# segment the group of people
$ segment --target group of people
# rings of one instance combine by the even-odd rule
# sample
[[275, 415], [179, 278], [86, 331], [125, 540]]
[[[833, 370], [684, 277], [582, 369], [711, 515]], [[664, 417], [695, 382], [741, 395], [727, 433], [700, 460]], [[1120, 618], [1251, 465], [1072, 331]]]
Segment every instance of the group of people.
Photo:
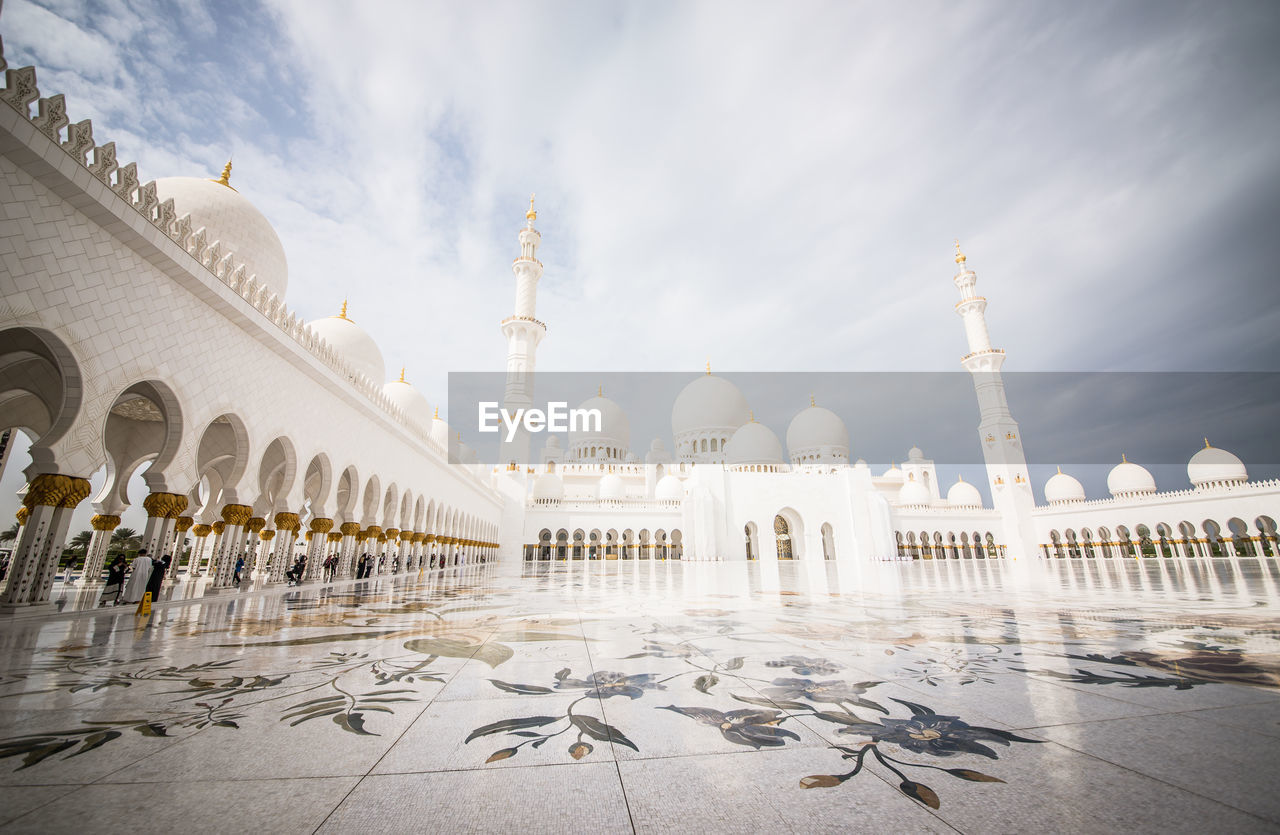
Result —
[[[172, 558], [167, 554], [158, 559], [150, 556], [145, 548], [140, 550], [130, 565], [123, 554], [117, 555], [108, 566], [106, 583], [99, 600], [99, 606], [139, 603], [149, 591], [153, 602], [157, 600]], [[365, 552], [360, 555], [356, 565], [356, 579], [366, 579], [373, 575], [375, 568], [379, 574], [386, 565], [386, 555], [375, 556]], [[307, 558], [303, 552], [284, 576], [289, 585], [299, 585], [305, 574]], [[325, 559], [323, 566], [323, 582], [330, 582], [334, 580], [338, 566], [338, 555], [332, 554]], [[448, 556], [431, 553], [428, 564], [431, 569], [446, 567]], [[243, 555], [235, 562], [233, 583], [239, 586], [245, 561]], [[397, 554], [392, 563], [392, 573], [399, 571], [399, 558]], [[454, 565], [463, 561], [455, 554]]]
[[146, 593], [150, 592], [152, 601], [157, 601], [166, 574], [172, 561], [171, 555], [166, 554], [161, 558], [152, 558], [145, 548], [139, 550], [128, 571], [128, 578], [126, 583], [126, 558], [122, 554], [115, 557], [108, 567], [107, 580], [99, 600], [99, 606], [114, 605], [121, 603], [132, 604], [140, 602]]

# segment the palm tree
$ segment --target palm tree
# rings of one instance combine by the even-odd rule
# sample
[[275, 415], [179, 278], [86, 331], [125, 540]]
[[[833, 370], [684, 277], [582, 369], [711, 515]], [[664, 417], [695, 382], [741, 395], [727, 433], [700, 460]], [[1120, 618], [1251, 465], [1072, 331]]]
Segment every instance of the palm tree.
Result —
[[92, 531], [88, 530], [82, 530], [71, 539], [68, 543], [69, 548], [79, 551], [82, 555], [86, 553], [92, 538]]
[[0, 542], [10, 543], [17, 539], [20, 527], [18, 523], [14, 522], [12, 526], [0, 532]]
[[135, 529], [121, 527], [114, 530], [110, 542], [110, 549], [119, 552], [125, 551], [139, 546], [140, 542], [139, 536]]

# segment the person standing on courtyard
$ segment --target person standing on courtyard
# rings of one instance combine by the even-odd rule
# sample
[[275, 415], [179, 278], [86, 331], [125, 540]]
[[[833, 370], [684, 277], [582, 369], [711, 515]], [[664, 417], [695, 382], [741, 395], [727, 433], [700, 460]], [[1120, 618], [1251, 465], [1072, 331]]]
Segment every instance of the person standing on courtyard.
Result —
[[238, 586], [240, 585], [242, 572], [245, 562], [244, 556], [240, 555], [237, 559], [234, 569], [233, 580], [233, 585]]
[[105, 606], [109, 603], [113, 605], [119, 602], [124, 585], [127, 564], [124, 556], [118, 554], [108, 567], [107, 580], [99, 601], [99, 606]]
[[152, 559], [152, 570], [147, 581], [146, 591], [150, 592], [152, 603], [157, 603], [168, 565], [167, 558], [167, 554], [165, 559]]
[[132, 563], [128, 581], [121, 599], [125, 603], [139, 603], [147, 589], [153, 566], [153, 562], [147, 553], [146, 549], [139, 550]]

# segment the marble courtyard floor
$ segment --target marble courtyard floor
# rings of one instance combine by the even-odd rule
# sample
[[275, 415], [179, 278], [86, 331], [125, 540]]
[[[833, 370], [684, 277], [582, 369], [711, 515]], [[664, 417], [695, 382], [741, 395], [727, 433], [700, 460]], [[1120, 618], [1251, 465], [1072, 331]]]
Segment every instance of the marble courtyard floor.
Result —
[[189, 598], [137, 619], [131, 610], [70, 612], [0, 619], [0, 823], [9, 831], [353, 832], [358, 831], [931, 832], [1274, 831], [1280, 828], [1280, 566], [1270, 559], [1197, 561], [916, 562], [850, 567], [833, 564], [598, 562], [473, 567], [355, 583]]

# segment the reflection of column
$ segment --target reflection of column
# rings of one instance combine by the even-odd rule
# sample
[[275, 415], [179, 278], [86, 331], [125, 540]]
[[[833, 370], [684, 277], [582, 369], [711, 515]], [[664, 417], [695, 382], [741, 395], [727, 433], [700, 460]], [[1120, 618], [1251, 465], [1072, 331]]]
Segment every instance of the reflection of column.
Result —
[[304, 576], [305, 581], [316, 580], [322, 576], [323, 563], [325, 550], [326, 535], [333, 528], [334, 520], [327, 518], [313, 518], [309, 524], [311, 534], [308, 538], [307, 559]]
[[93, 532], [86, 556], [84, 568], [84, 581], [86, 585], [101, 583], [101, 575], [113, 530], [122, 522], [118, 515], [97, 514], [90, 519]]
[[300, 528], [300, 520], [298, 514], [285, 512], [275, 514], [274, 521], [278, 534], [274, 551], [270, 561], [269, 570], [269, 582], [282, 582], [293, 561], [293, 552], [297, 534]]
[[215, 586], [219, 588], [227, 588], [232, 586], [234, 579], [234, 566], [243, 538], [244, 527], [252, 516], [252, 508], [246, 505], [228, 504], [222, 510], [221, 515], [225, 526], [221, 534], [213, 559], [216, 565]]
[[364, 539], [364, 550], [369, 556], [372, 561], [368, 566], [367, 572], [370, 576], [376, 573], [378, 560], [378, 546], [379, 538], [382, 537], [382, 530], [380, 526], [374, 525], [370, 525], [363, 531]]
[[439, 566], [432, 564], [432, 557], [437, 547], [436, 542], [437, 537], [434, 534], [426, 533], [423, 539], [424, 544], [423, 548], [425, 564], [430, 568], [434, 568]]
[[355, 522], [343, 522], [339, 529], [342, 539], [338, 566], [335, 572], [335, 578], [345, 578], [351, 576], [357, 542], [357, 536], [360, 532], [360, 525]]
[[44, 602], [48, 600], [74, 509], [89, 493], [89, 483], [87, 479], [57, 474], [41, 474], [31, 481], [23, 498], [23, 506], [28, 513], [13, 555], [2, 602], [8, 606]]
[[[341, 555], [341, 543], [343, 539], [343, 535], [340, 531], [330, 531], [327, 535], [328, 546], [325, 552], [325, 562], [332, 556], [334, 560], [334, 566], [333, 579], [337, 579], [337, 570]], [[322, 576], [324, 576], [323, 567], [322, 565]]]
[[375, 562], [375, 573], [380, 575], [389, 568], [386, 551], [386, 545], [388, 538], [385, 532], [378, 535]]

